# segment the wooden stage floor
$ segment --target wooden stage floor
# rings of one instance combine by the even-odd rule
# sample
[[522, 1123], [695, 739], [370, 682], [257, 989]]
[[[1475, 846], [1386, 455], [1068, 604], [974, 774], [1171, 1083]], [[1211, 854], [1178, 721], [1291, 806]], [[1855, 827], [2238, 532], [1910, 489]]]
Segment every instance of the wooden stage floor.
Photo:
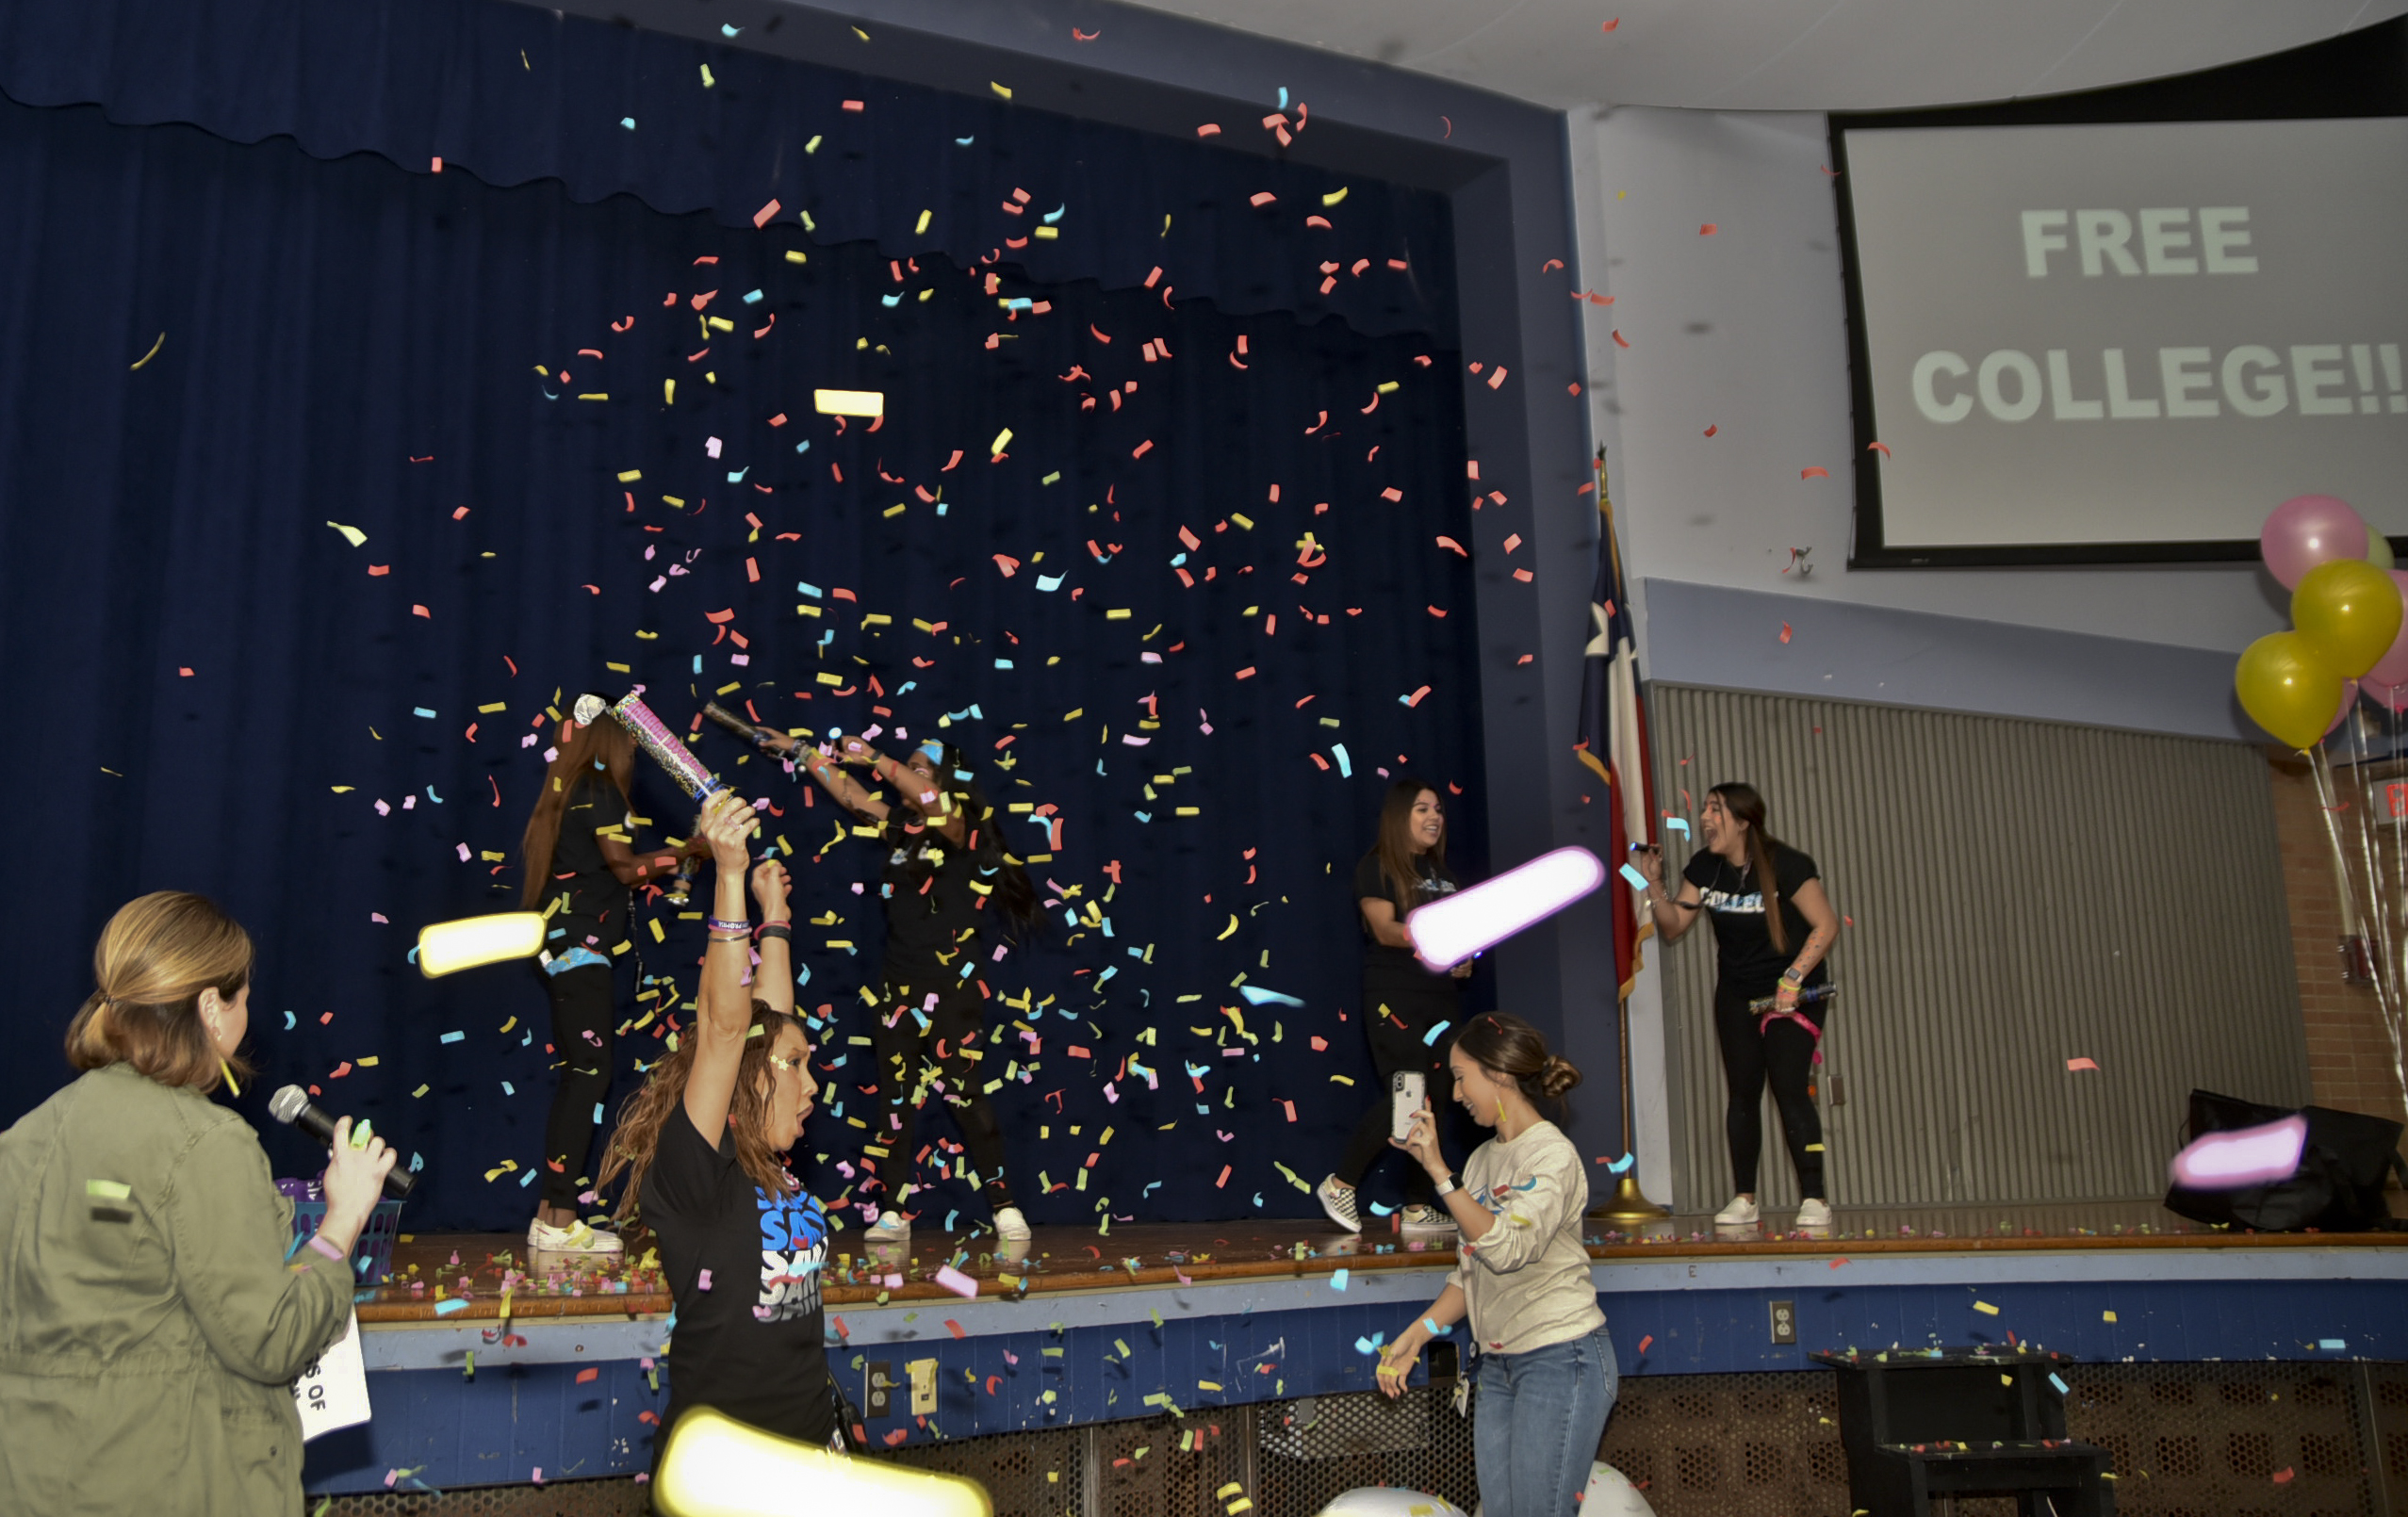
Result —
[[[994, 1234], [916, 1230], [907, 1248], [869, 1242], [858, 1230], [835, 1234], [824, 1294], [828, 1307], [958, 1298], [933, 1278], [945, 1264], [977, 1281], [981, 1297], [1135, 1289], [1438, 1264], [1452, 1260], [1455, 1234], [1345, 1233], [1319, 1219], [1249, 1219], [1214, 1223], [1119, 1225], [1105, 1232], [1083, 1228], [1040, 1228], [1024, 1248], [998, 1250]], [[1957, 1255], [2007, 1252], [2294, 1248], [2408, 1248], [2408, 1232], [2285, 1234], [2218, 1231], [2175, 1215], [2151, 1200], [2030, 1205], [1841, 1209], [1827, 1230], [1788, 1231], [1786, 1215], [1745, 1229], [1717, 1228], [1708, 1215], [1679, 1215], [1643, 1225], [1588, 1221], [1589, 1252], [1598, 1261], [1797, 1256]], [[406, 1233], [396, 1249], [390, 1283], [364, 1296], [357, 1313], [363, 1324], [510, 1318], [519, 1321], [665, 1313], [671, 1309], [647, 1234], [636, 1231], [626, 1261], [605, 1267], [558, 1255], [529, 1256], [523, 1234]]]

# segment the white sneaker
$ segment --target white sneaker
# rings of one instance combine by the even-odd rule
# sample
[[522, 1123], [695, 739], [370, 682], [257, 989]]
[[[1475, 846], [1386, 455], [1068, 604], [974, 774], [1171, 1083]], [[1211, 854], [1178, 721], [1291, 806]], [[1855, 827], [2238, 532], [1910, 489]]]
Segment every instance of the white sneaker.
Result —
[[1339, 1186], [1334, 1175], [1325, 1178], [1316, 1189], [1315, 1194], [1328, 1217], [1349, 1232], [1359, 1233], [1362, 1226], [1356, 1204], [1356, 1196], [1354, 1190]]
[[1402, 1231], [1408, 1232], [1433, 1232], [1456, 1231], [1457, 1225], [1450, 1214], [1436, 1207], [1428, 1205], [1409, 1205], [1402, 1210], [1401, 1221]]
[[876, 1223], [865, 1230], [867, 1238], [875, 1242], [908, 1241], [910, 1231], [909, 1219], [898, 1210], [889, 1209], [882, 1212]]
[[564, 1228], [548, 1225], [538, 1218], [531, 1223], [528, 1237], [529, 1250], [591, 1256], [620, 1255], [624, 1250], [624, 1241], [614, 1232], [595, 1229], [580, 1219]]
[[1022, 1212], [1017, 1206], [1005, 1206], [994, 1213], [993, 1221], [998, 1234], [1003, 1240], [1024, 1243], [1032, 1237], [1032, 1230]]
[[1826, 1201], [1821, 1199], [1809, 1198], [1802, 1200], [1796, 1217], [1796, 1225], [1802, 1228], [1826, 1228], [1832, 1223], [1832, 1212]]
[[1719, 1226], [1744, 1226], [1758, 1223], [1760, 1215], [1756, 1201], [1743, 1195], [1735, 1196], [1712, 1219]]

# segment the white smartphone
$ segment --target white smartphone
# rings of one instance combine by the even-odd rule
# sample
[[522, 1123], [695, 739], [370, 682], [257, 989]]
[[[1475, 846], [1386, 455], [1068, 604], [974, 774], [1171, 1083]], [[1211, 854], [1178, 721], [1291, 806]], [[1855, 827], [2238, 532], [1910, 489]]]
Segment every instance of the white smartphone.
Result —
[[1401, 1143], [1409, 1136], [1412, 1130], [1414, 1114], [1421, 1109], [1425, 1097], [1425, 1076], [1419, 1071], [1400, 1071], [1391, 1076], [1392, 1124], [1391, 1134], [1395, 1141]]

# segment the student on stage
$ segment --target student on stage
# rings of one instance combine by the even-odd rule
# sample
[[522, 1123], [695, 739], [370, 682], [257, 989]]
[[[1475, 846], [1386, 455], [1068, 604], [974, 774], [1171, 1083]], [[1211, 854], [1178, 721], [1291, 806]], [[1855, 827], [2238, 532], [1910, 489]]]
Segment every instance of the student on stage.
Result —
[[756, 821], [751, 807], [722, 793], [707, 801], [701, 829], [717, 869], [696, 1019], [625, 1107], [607, 1151], [601, 1182], [628, 1176], [617, 1215], [639, 1220], [655, 1234], [677, 1310], [669, 1356], [670, 1401], [659, 1428], [660, 1447], [685, 1411], [706, 1405], [770, 1432], [826, 1444], [838, 1433], [839, 1414], [824, 1347], [822, 1288], [829, 1229], [822, 1206], [785, 1166], [817, 1095], [805, 1029], [794, 1014], [787, 873], [774, 859], [752, 868], [750, 887], [762, 909], [758, 971], [749, 988], [745, 983], [755, 935], [745, 914], [746, 844]]
[[[956, 748], [930, 741], [898, 762], [858, 738], [845, 738], [835, 756], [804, 749], [799, 762], [848, 812], [879, 827], [879, 842], [889, 851], [882, 887], [887, 929], [882, 968], [885, 994], [874, 1010], [874, 1051], [888, 1119], [875, 1136], [880, 1211], [869, 1238], [891, 1243], [908, 1239], [918, 1108], [936, 1090], [954, 1113], [975, 1181], [991, 1209], [996, 1232], [1008, 1243], [1026, 1242], [1031, 1231], [1007, 1184], [1001, 1129], [982, 1085], [999, 1072], [1000, 1045], [982, 1047], [984, 989], [975, 976], [991, 943], [1032, 929], [1041, 918], [1025, 872], [1002, 850], [996, 817]], [[900, 797], [900, 810], [840, 768], [839, 763], [863, 765]], [[793, 738], [772, 738], [774, 751], [794, 753]]]
[[1397, 1398], [1423, 1346], [1468, 1314], [1477, 1361], [1476, 1475], [1485, 1517], [1574, 1517], [1617, 1392], [1619, 1373], [1581, 1232], [1589, 1186], [1581, 1152], [1539, 1107], [1556, 1107], [1581, 1077], [1528, 1021], [1498, 1012], [1475, 1016], [1453, 1040], [1449, 1059], [1452, 1095], [1476, 1123], [1496, 1133], [1470, 1154], [1458, 1185], [1440, 1150], [1433, 1107], [1425, 1101], [1403, 1146], [1432, 1180], [1461, 1231], [1460, 1261], [1441, 1294], [1384, 1351], [1375, 1378], [1382, 1393]]
[[[1417, 959], [1403, 919], [1412, 909], [1457, 889], [1457, 881], [1446, 862], [1444, 807], [1435, 787], [1409, 775], [1389, 786], [1380, 815], [1376, 845], [1357, 864], [1351, 883], [1363, 930], [1361, 1015], [1378, 1077], [1374, 1101], [1365, 1110], [1340, 1165], [1317, 1186], [1316, 1195], [1329, 1218], [1351, 1232], [1362, 1231], [1357, 1189], [1371, 1167], [1391, 1150], [1391, 1078], [1401, 1071], [1421, 1072], [1429, 1096], [1443, 1093], [1449, 1079], [1444, 1038], [1460, 1014], [1459, 983], [1472, 971], [1468, 961], [1450, 972], [1431, 973]], [[1453, 1226], [1446, 1211], [1437, 1206], [1427, 1179], [1417, 1170], [1409, 1179], [1401, 1226], [1412, 1232], [1446, 1232]]]
[[530, 1249], [597, 1256], [619, 1254], [623, 1246], [616, 1232], [592, 1227], [577, 1216], [577, 1198], [589, 1188], [587, 1155], [614, 1076], [614, 959], [629, 942], [631, 888], [676, 876], [685, 856], [702, 856], [703, 843], [694, 839], [681, 849], [636, 853], [631, 788], [635, 742], [623, 726], [604, 715], [602, 697], [586, 694], [558, 732], [556, 748], [522, 839], [522, 906], [535, 911], [560, 901], [548, 922], [547, 946], [539, 962], [550, 1010], [551, 1050], [559, 1067], [546, 1131], [540, 1204], [528, 1232]]
[[[1707, 795], [1699, 818], [1699, 849], [1689, 858], [1677, 897], [1665, 899], [1662, 851], [1652, 847], [1640, 850], [1640, 868], [1649, 882], [1647, 900], [1656, 927], [1667, 942], [1679, 940], [1702, 910], [1711, 915], [1719, 953], [1714, 1020], [1728, 1088], [1726, 1126], [1738, 1194], [1714, 1218], [1719, 1225], [1756, 1224], [1761, 1097], [1769, 1077], [1803, 1198], [1796, 1221], [1801, 1228], [1826, 1227], [1831, 1221], [1824, 1166], [1823, 1133], [1810, 1087], [1810, 1068], [1833, 1003], [1799, 997], [1827, 981], [1825, 960], [1841, 928], [1811, 858], [1768, 833], [1764, 800], [1751, 785], [1735, 782], [1715, 786]], [[1770, 1000], [1770, 1008], [1751, 1011], [1750, 1003]]]
[[70, 1024], [65, 1047], [81, 1076], [0, 1134], [0, 1508], [28, 1513], [301, 1514], [303, 1436], [290, 1382], [347, 1330], [355, 1282], [349, 1254], [378, 1202], [395, 1156], [378, 1137], [353, 1148], [349, 1118], [340, 1119], [324, 1177], [325, 1214], [311, 1241], [294, 1249], [291, 1202], [279, 1194], [254, 1130], [207, 1093], [251, 1073], [239, 1051], [247, 1030], [254, 946], [243, 929], [203, 896], [159, 891], [123, 905], [105, 928], [93, 955], [96, 987]]

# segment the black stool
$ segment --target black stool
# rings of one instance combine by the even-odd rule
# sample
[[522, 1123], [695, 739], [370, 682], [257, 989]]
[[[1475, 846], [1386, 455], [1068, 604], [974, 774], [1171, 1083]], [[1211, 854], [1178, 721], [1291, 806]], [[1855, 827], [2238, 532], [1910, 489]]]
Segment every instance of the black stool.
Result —
[[2016, 1494], [2022, 1517], [2112, 1517], [2114, 1503], [2105, 1451], [2066, 1439], [2062, 1395], [2050, 1381], [2071, 1360], [2056, 1353], [1974, 1348], [1810, 1355], [1838, 1373], [1843, 1444], [1848, 1465], [1852, 1505], [1876, 1517], [1927, 1517], [1934, 1496]]

